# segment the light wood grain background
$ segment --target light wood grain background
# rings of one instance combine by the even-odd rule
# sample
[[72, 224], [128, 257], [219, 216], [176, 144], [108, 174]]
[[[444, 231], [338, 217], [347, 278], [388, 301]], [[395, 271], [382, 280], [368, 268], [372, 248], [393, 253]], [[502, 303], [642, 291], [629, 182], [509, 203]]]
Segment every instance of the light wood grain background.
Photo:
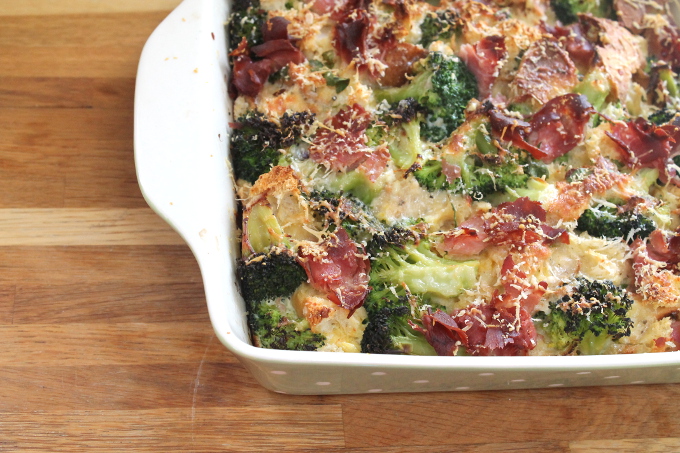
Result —
[[133, 98], [136, 67], [144, 41], [178, 0], [0, 0], [0, 451], [168, 451], [417, 452], [680, 452], [680, 385], [637, 386], [472, 393], [406, 394], [325, 397], [297, 397], [270, 393], [254, 383], [246, 370], [217, 342], [209, 322], [198, 267], [188, 248], [146, 205], [137, 186], [133, 161]]

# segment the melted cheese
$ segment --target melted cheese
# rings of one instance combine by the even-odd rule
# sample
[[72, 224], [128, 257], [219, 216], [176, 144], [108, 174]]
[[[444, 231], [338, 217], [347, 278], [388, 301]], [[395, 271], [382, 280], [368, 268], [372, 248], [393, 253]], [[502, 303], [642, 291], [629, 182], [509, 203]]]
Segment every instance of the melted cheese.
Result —
[[305, 317], [310, 324], [312, 332], [324, 335], [326, 339], [325, 344], [318, 350], [336, 352], [361, 352], [361, 341], [365, 327], [366, 312], [363, 307], [358, 309], [348, 319], [348, 311], [328, 300], [323, 293], [314, 289], [308, 284], [304, 283], [292, 296], [292, 302], [299, 315]]
[[[658, 340], [670, 337], [670, 311], [680, 309], [680, 274], [651, 259], [633, 270], [632, 253], [627, 241], [597, 238], [575, 231], [576, 221], [587, 208], [597, 204], [623, 205], [634, 196], [643, 199], [646, 213], [659, 227], [670, 231], [680, 227], [680, 188], [671, 185], [664, 187], [655, 184], [658, 172], [616, 166], [622, 157], [620, 148], [608, 137], [610, 119], [624, 121], [658, 110], [648, 100], [642, 70], [647, 54], [645, 38], [631, 34], [619, 24], [609, 20], [590, 18], [597, 55], [590, 70], [602, 75], [600, 82], [611, 87], [597, 127], [590, 122], [583, 141], [566, 155], [549, 164], [549, 177], [531, 179], [527, 187], [498, 193], [481, 201], [445, 191], [427, 192], [409, 172], [390, 161], [380, 175], [361, 191], [375, 217], [387, 225], [418, 220], [425, 223], [424, 232], [443, 235], [477, 214], [490, 211], [499, 203], [525, 196], [541, 203], [547, 212], [547, 225], [569, 230], [569, 243], [533, 244], [517, 249], [506, 244], [489, 246], [473, 259], [479, 260], [479, 279], [474, 287], [455, 297], [433, 297], [429, 302], [450, 311], [489, 302], [504, 290], [500, 271], [507, 256], [512, 255], [516, 269], [528, 275], [521, 284], [534, 287], [543, 281], [547, 284], [545, 295], [533, 311], [547, 310], [549, 302], [562, 295], [577, 276], [627, 286], [636, 299], [630, 314], [635, 323], [631, 335], [611, 344], [607, 353], [656, 352], [672, 346]], [[287, 76], [266, 84], [257, 97], [238, 96], [233, 104], [235, 118], [255, 109], [271, 118], [279, 118], [286, 112], [310, 111], [317, 119], [302, 142], [283, 152], [291, 167], [277, 167], [252, 186], [241, 181], [237, 192], [247, 208], [259, 203], [270, 208], [286, 237], [292, 239], [297, 249], [324, 251], [319, 248], [320, 221], [314, 219], [305, 197], [310, 189], [354, 194], [360, 170], [350, 169], [345, 173], [331, 171], [307, 158], [314, 133], [343, 108], [357, 103], [375, 119], [390, 106], [379, 102], [381, 86], [378, 78], [386, 69], [380, 44], [393, 39], [416, 47], [422, 41], [424, 17], [447, 7], [460, 16], [460, 28], [452, 37], [433, 41], [428, 50], [458, 57], [462, 44], [474, 45], [487, 36], [504, 36], [506, 56], [496, 65], [491, 99], [497, 107], [514, 103], [534, 111], [559, 94], [573, 92], [587, 74], [544, 31], [543, 23], [555, 25], [555, 15], [546, 0], [510, 0], [488, 4], [474, 0], [442, 0], [438, 7], [424, 1], [368, 2], [369, 23], [364, 54], [347, 63], [336, 54], [336, 14], [315, 14], [315, 2], [295, 1], [291, 10], [287, 0], [262, 0], [261, 5], [270, 17], [280, 16], [289, 20], [288, 33], [308, 61], [287, 65]], [[327, 337], [323, 351], [359, 352], [367, 314], [361, 307], [348, 319], [347, 312], [305, 282], [290, 299], [298, 315], [305, 318], [313, 331]], [[467, 119], [451, 138], [441, 143], [424, 142], [417, 163], [451, 157], [481, 159], [475, 133], [487, 119], [482, 99], [469, 102]], [[540, 85], [521, 84], [533, 53], [526, 50], [551, 45], [563, 60], [563, 73]], [[571, 184], [564, 181], [571, 170], [584, 167], [594, 169], [586, 184]], [[541, 337], [540, 325], [538, 343], [531, 355], [558, 354]], [[641, 25], [660, 28], [668, 24], [661, 16], [648, 14]], [[339, 92], [327, 79], [347, 79], [348, 86]], [[672, 106], [680, 106], [680, 99], [668, 99]], [[388, 145], [383, 143], [370, 149], [368, 154]], [[596, 93], [608, 92], [599, 86]]]

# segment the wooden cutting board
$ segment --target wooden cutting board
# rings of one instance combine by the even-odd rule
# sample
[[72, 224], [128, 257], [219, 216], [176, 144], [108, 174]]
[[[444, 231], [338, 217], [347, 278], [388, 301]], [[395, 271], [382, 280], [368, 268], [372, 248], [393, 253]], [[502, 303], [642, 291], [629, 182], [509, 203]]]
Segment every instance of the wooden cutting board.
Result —
[[178, 0], [5, 0], [0, 3], [0, 346], [0, 451], [168, 451], [417, 452], [511, 452], [680, 451], [680, 385], [664, 385], [464, 393], [302, 397], [275, 394], [261, 388], [214, 336], [207, 314], [199, 270], [187, 246], [146, 205], [137, 186], [133, 158], [133, 102], [136, 67], [144, 41]]

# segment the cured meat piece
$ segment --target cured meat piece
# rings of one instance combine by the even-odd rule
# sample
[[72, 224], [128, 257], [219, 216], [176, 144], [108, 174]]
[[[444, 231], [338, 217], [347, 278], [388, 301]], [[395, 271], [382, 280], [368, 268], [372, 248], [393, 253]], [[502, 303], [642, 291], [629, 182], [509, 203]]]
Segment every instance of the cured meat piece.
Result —
[[474, 45], [468, 44], [463, 44], [460, 49], [459, 56], [467, 66], [477, 80], [480, 99], [486, 99], [491, 93], [492, 86], [499, 74], [500, 69], [507, 58], [507, 52], [505, 44], [505, 38], [501, 36], [488, 36], [483, 38]]
[[266, 43], [267, 41], [280, 40], [289, 40], [290, 38], [288, 34], [288, 26], [291, 22], [283, 17], [277, 16], [271, 18], [263, 25], [262, 29], [263, 39]]
[[439, 355], [455, 355], [460, 344], [465, 347], [467, 353], [474, 355], [494, 355], [498, 356], [525, 355], [536, 346], [536, 333], [530, 312], [546, 291], [547, 284], [542, 282], [535, 286], [528, 283], [524, 274], [516, 268], [513, 258], [509, 256], [503, 263], [501, 277], [504, 290], [503, 294], [494, 296], [491, 302], [475, 305], [458, 310], [449, 315], [439, 310], [433, 314], [429, 311], [422, 318], [423, 327], [413, 326], [416, 330], [420, 330]]
[[491, 216], [485, 220], [484, 228], [490, 242], [496, 245], [511, 243], [520, 246], [536, 242], [549, 243], [559, 240], [565, 243], [569, 242], [568, 235], [564, 229], [557, 229], [544, 224], [546, 220], [546, 212], [539, 202], [532, 201], [525, 196], [512, 202], [503, 203], [493, 210]]
[[676, 72], [680, 70], [680, 36], [675, 28], [668, 26], [656, 27], [645, 30], [645, 34], [648, 39], [648, 51], [650, 55], [657, 57], [657, 59], [667, 62]]
[[[271, 74], [281, 69], [289, 63], [299, 64], [305, 61], [305, 57], [289, 38], [287, 28], [290, 22], [282, 17], [273, 17], [263, 24], [262, 29], [264, 43], [248, 49], [247, 42], [244, 38], [236, 49], [229, 56], [234, 57], [231, 83], [230, 87], [233, 97], [238, 94], [255, 97], [259, 94]], [[261, 60], [254, 61], [250, 53]]]
[[366, 145], [368, 139], [365, 132], [370, 123], [370, 115], [360, 106], [356, 104], [340, 111], [331, 119], [328, 125], [317, 130], [310, 148], [310, 157], [313, 161], [321, 164], [332, 170], [341, 171], [350, 171], [355, 169], [370, 157], [373, 150]]
[[434, 314], [428, 308], [428, 312], [423, 315], [422, 320], [423, 327], [410, 323], [411, 327], [415, 330], [423, 333], [429, 343], [435, 350], [439, 356], [450, 356], [455, 355], [460, 345], [467, 343], [467, 334], [459, 327], [454, 319], [449, 315], [438, 309]]
[[254, 46], [251, 50], [254, 54], [270, 64], [272, 72], [278, 71], [289, 63], [299, 64], [305, 61], [305, 58], [301, 51], [296, 47], [287, 39], [276, 39], [278, 40], [268, 41], [258, 46]]
[[567, 153], [580, 143], [584, 138], [584, 133], [591, 116], [595, 111], [588, 102], [585, 96], [571, 93], [553, 99], [543, 106], [531, 119], [531, 131], [527, 137], [527, 142], [534, 145], [540, 150], [542, 155], [532, 155], [536, 158], [543, 160], [550, 161]]
[[368, 155], [368, 157], [356, 168], [365, 174], [370, 181], [374, 182], [384, 172], [391, 157], [389, 150], [386, 146], [380, 146]]
[[542, 151], [526, 141], [526, 138], [531, 131], [531, 123], [517, 117], [507, 115], [499, 110], [493, 108], [486, 113], [488, 114], [493, 135], [501, 141], [506, 141], [519, 148], [527, 151], [534, 155], [543, 155]]
[[645, 64], [645, 59], [635, 38], [630, 32], [615, 22], [610, 20], [594, 17], [590, 15], [579, 15], [579, 19], [586, 35], [596, 46], [596, 52], [600, 62], [612, 85], [612, 93], [622, 100], [626, 100], [632, 81], [632, 75]]
[[230, 56], [234, 57], [232, 72], [232, 78], [230, 86], [233, 98], [238, 94], [242, 94], [247, 96], [256, 97], [262, 89], [264, 85], [273, 71], [272, 66], [268, 60], [262, 60], [254, 62], [249, 55], [247, 47], [247, 42], [244, 37], [237, 49], [232, 52]]
[[680, 320], [674, 319], [671, 323], [671, 333], [670, 340], [674, 343], [674, 347], [670, 349], [675, 351], [680, 350]]
[[368, 286], [370, 266], [368, 256], [363, 253], [343, 228], [339, 229], [320, 244], [312, 244], [301, 246], [299, 252], [300, 261], [307, 274], [309, 281], [313, 287], [326, 293], [330, 300], [343, 308], [349, 310], [349, 318], [355, 310], [361, 306], [368, 292]]
[[669, 4], [668, 0], [657, 0], [653, 1], [637, 0], [614, 0], [613, 5], [619, 20], [627, 28], [634, 32], [640, 32], [646, 28], [658, 28], [658, 23], [654, 23], [654, 19], [651, 21], [646, 20], [645, 15], [654, 16], [659, 15], [674, 25], [673, 17], [669, 10]]
[[680, 236], [676, 233], [667, 237], [662, 230], [656, 230], [651, 233], [647, 247], [647, 252], [649, 257], [657, 261], [665, 262], [667, 265], [672, 266], [677, 265], [680, 261]]
[[490, 109], [488, 113], [493, 133], [500, 141], [509, 141], [515, 146], [525, 150], [531, 154], [534, 158], [549, 162], [567, 153], [582, 141], [585, 129], [591, 116], [595, 111], [584, 96], [571, 93], [553, 99], [544, 105], [528, 122], [505, 114], [495, 109]]
[[584, 74], [590, 66], [595, 56], [595, 47], [586, 38], [582, 26], [578, 23], [574, 23], [567, 26], [561, 26], [557, 25], [553, 26], [541, 24], [544, 31], [553, 35], [567, 52], [572, 61], [581, 68]]
[[314, 0], [310, 8], [314, 13], [322, 15], [323, 14], [327, 14], [331, 12], [335, 9], [336, 5], [341, 4], [335, 0]]
[[354, 10], [351, 14], [347, 15], [342, 21], [336, 24], [334, 31], [334, 45], [339, 55], [345, 63], [349, 63], [355, 59], [359, 59], [362, 63], [366, 56], [366, 53], [369, 47], [368, 42], [368, 38], [371, 25], [371, 20], [369, 14], [364, 10]]
[[568, 93], [578, 83], [577, 70], [569, 55], [560, 45], [556, 38], [550, 37], [545, 37], [532, 44], [523, 56], [515, 78], [511, 84], [511, 88], [515, 94], [515, 101], [522, 101], [526, 99], [536, 99], [541, 105], [556, 97]]
[[421, 47], [416, 45], [404, 42], [400, 42], [393, 39], [389, 39], [380, 43], [380, 53], [377, 58], [386, 66], [382, 76], [377, 77], [378, 82], [384, 86], [397, 87], [403, 85], [407, 80], [407, 75], [415, 62], [427, 56], [427, 51]]
[[616, 122], [611, 125], [611, 131], [606, 133], [618, 146], [623, 161], [631, 168], [655, 168], [659, 170], [659, 177], [664, 184], [675, 175], [675, 169], [670, 167], [670, 156], [675, 144], [674, 136], [678, 133], [678, 127], [673, 125], [657, 126], [642, 118], [637, 118], [627, 122]]
[[509, 244], [516, 248], [535, 243], [549, 244], [559, 240], [564, 243], [569, 243], [568, 235], [565, 229], [551, 227], [545, 223], [547, 215], [541, 204], [523, 197], [511, 202], [503, 203], [487, 214], [471, 218], [452, 231], [446, 234], [443, 241], [437, 246], [437, 250], [443, 253], [460, 256], [466, 256], [478, 254], [490, 245], [498, 245]]
[[447, 233], [442, 243], [438, 244], [437, 248], [440, 252], [456, 256], [469, 256], [479, 254], [491, 244], [486, 241], [487, 236], [485, 232], [474, 228], [465, 227], [461, 226], [451, 232]]

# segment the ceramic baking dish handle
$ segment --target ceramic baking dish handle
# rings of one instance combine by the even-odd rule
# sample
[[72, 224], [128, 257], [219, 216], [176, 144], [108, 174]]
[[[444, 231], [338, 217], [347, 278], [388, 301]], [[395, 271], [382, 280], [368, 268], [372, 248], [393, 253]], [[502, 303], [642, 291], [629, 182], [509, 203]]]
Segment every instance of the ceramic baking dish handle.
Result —
[[153, 32], [143, 49], [137, 75], [135, 99], [134, 130], [135, 161], [138, 180], [145, 199], [153, 209], [179, 231], [182, 236], [190, 242], [192, 235], [188, 228], [173, 221], [175, 216], [184, 214], [188, 207], [182, 204], [194, 196], [181, 189], [178, 182], [190, 176], [185, 173], [195, 167], [195, 161], [183, 166], [181, 161], [194, 160], [193, 150], [200, 150], [202, 146], [202, 105], [200, 83], [199, 53], [202, 45], [200, 30], [203, 26], [201, 19], [201, 0], [185, 0]]
[[222, 340], [228, 331], [247, 341], [243, 312], [229, 308], [235, 304], [226, 304], [227, 300], [239, 299], [226, 275], [233, 272], [233, 264], [238, 244], [234, 222], [235, 202], [227, 154], [228, 135], [227, 54], [224, 21], [228, 14], [226, 1], [185, 0], [160, 24], [147, 41], [141, 56], [136, 83], [134, 128], [135, 161], [139, 185], [148, 204], [180, 234], [192, 249], [201, 269], [213, 325]]

